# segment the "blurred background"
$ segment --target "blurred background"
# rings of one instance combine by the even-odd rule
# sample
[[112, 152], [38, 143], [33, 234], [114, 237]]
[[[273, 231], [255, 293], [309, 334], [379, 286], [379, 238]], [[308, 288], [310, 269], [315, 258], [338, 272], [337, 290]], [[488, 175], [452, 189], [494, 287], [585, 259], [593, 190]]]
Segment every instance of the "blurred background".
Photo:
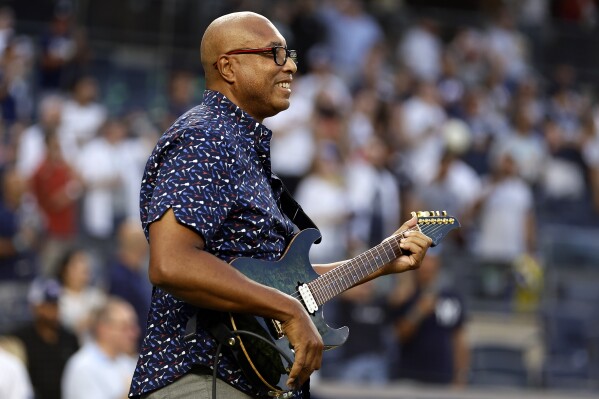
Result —
[[[324, 313], [332, 326], [350, 326], [350, 340], [342, 347], [326, 354], [323, 369], [312, 378], [314, 398], [406, 398], [599, 397], [599, 212], [599, 2], [595, 0], [369, 0], [205, 0], [0, 0], [0, 347], [25, 363], [38, 399], [55, 398], [61, 377], [40, 378], [21, 332], [27, 326], [49, 325], [75, 335], [80, 345], [89, 339], [93, 312], [110, 296], [120, 296], [134, 306], [139, 320], [139, 337], [143, 336], [151, 288], [146, 276], [147, 246], [139, 225], [138, 195], [144, 165], [158, 137], [181, 114], [199, 102], [205, 87], [198, 49], [204, 29], [213, 19], [228, 12], [250, 10], [268, 16], [299, 55], [298, 72], [294, 77], [290, 109], [263, 122], [276, 133], [272, 143], [272, 165], [322, 231], [323, 241], [310, 252], [313, 262], [325, 262], [358, 255], [391, 234], [416, 210], [445, 210], [462, 224], [431, 251], [420, 270], [377, 280], [341, 295], [326, 305]], [[57, 298], [35, 284], [50, 279], [59, 281], [63, 289]], [[58, 303], [54, 316], [38, 308], [46, 300]]]

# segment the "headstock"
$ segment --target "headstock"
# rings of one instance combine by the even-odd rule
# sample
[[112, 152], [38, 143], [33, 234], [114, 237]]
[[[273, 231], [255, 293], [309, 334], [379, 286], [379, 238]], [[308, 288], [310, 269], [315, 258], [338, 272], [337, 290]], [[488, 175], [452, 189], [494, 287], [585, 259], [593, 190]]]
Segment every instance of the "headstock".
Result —
[[460, 227], [460, 223], [455, 217], [448, 215], [446, 211], [419, 211], [415, 212], [411, 212], [412, 216], [418, 218], [418, 225], [423, 234], [431, 238], [433, 242], [431, 246], [436, 246], [445, 236], [448, 233], [452, 230]]

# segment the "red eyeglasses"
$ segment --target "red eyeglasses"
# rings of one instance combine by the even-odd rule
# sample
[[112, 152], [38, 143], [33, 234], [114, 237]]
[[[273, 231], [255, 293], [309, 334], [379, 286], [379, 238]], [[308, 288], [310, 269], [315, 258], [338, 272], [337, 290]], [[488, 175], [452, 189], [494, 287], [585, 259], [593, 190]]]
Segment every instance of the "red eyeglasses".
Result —
[[[271, 54], [276, 65], [281, 66], [285, 65], [289, 57], [293, 62], [297, 64], [297, 50], [290, 50], [283, 46], [274, 46], [270, 47], [251, 49], [241, 49], [229, 51], [225, 55], [252, 54]], [[217, 61], [212, 65], [216, 68]]]

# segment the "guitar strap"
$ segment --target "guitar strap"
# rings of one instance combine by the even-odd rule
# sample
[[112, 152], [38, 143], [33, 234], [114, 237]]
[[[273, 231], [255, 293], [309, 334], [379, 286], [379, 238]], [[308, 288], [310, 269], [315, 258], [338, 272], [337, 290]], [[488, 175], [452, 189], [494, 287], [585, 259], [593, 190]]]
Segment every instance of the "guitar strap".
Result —
[[[316, 225], [304, 211], [301, 206], [297, 203], [280, 178], [272, 172], [271, 180], [274, 192], [280, 191], [279, 208], [300, 230], [311, 228], [318, 229]], [[321, 242], [321, 237], [315, 243], [317, 244]], [[280, 190], [276, 189], [280, 187]]]

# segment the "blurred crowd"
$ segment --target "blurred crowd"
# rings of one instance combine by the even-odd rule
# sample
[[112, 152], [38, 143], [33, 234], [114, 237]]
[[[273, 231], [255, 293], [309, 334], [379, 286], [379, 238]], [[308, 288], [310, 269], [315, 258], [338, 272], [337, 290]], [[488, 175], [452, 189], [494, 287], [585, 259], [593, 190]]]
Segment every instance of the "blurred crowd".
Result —
[[[294, 76], [290, 109], [264, 121], [273, 131], [272, 166], [318, 226], [324, 239], [312, 248], [311, 257], [315, 264], [355, 256], [388, 238], [414, 210], [445, 210], [460, 221], [462, 228], [448, 236], [419, 273], [368, 284], [333, 301], [331, 315], [357, 332], [352, 340], [330, 360], [337, 365], [329, 378], [383, 382], [398, 378], [466, 385], [469, 362], [463, 327], [467, 317], [464, 299], [438, 282], [445, 252], [458, 252], [474, 259], [483, 271], [475, 289], [482, 296], [511, 304], [518, 282], [534, 290], [534, 276], [542, 273], [544, 255], [538, 244], [543, 227], [552, 224], [599, 228], [599, 107], [596, 90], [578, 79], [576, 65], [561, 62], [546, 74], [533, 62], [534, 40], [522, 26], [522, 17], [546, 16], [549, 1], [523, 1], [496, 7], [481, 25], [444, 26], [443, 20], [417, 11], [399, 22], [384, 18], [385, 5], [396, 14], [394, 2], [379, 2], [376, 14], [359, 0], [273, 2], [265, 12], [299, 54], [298, 74]], [[59, 398], [62, 377], [63, 398], [76, 398], [85, 376], [65, 378], [61, 370], [93, 370], [94, 351], [104, 351], [113, 363], [113, 372], [99, 371], [110, 382], [116, 370], [127, 370], [144, 330], [151, 289], [146, 275], [147, 247], [139, 222], [138, 196], [144, 164], [160, 133], [198, 100], [198, 71], [173, 71], [164, 93], [168, 104], [159, 114], [146, 109], [109, 110], [102, 95], [103, 76], [94, 75], [94, 56], [87, 37], [68, 7], [58, 7], [40, 38], [19, 34], [19, 16], [6, 6], [0, 10], [0, 332], [6, 335], [4, 347], [24, 359], [38, 399]], [[591, 25], [598, 13], [596, 3], [579, 1], [579, 9], [563, 7], [564, 14], [577, 16], [572, 24]], [[366, 337], [380, 332], [380, 339], [360, 343], [362, 326]], [[49, 377], [45, 355], [57, 366]], [[125, 392], [124, 383], [114, 387], [115, 397]], [[107, 342], [122, 342], [113, 349]], [[430, 340], [440, 343], [431, 350]]]

